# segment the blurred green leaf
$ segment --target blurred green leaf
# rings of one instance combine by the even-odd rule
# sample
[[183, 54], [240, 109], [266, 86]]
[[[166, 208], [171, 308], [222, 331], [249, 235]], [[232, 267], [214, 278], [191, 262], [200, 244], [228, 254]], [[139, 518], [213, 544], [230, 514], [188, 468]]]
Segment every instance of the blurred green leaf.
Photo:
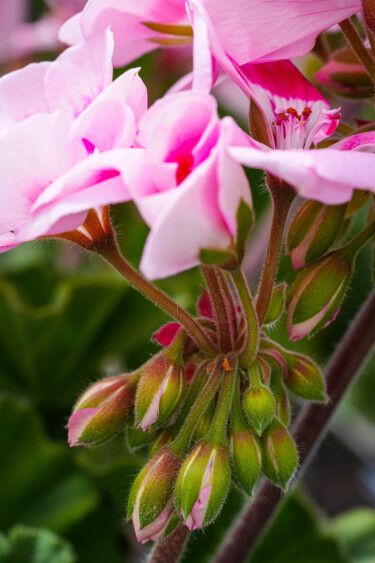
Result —
[[326, 533], [320, 524], [318, 516], [308, 501], [300, 493], [292, 493], [285, 501], [250, 559], [248, 563], [317, 563], [349, 563], [349, 559], [344, 557], [339, 544], [333, 536]]
[[55, 534], [47, 530], [18, 525], [11, 530], [7, 539], [5, 536], [0, 536], [0, 561], [3, 563], [73, 563], [77, 560], [70, 544]]
[[68, 447], [63, 444], [51, 441], [46, 437], [40, 421], [30, 407], [6, 397], [0, 397], [0, 418], [3, 422], [0, 428], [0, 457], [3, 461], [0, 466], [0, 482], [7, 485], [0, 488], [0, 529], [6, 530], [16, 522], [34, 526], [47, 527], [53, 531], [62, 532], [95, 508], [99, 501], [99, 496], [92, 484], [82, 471], [78, 471], [74, 467]]
[[331, 520], [327, 526], [327, 530], [339, 539], [353, 562], [358, 563], [375, 563], [375, 510], [368, 508], [356, 508], [342, 514]]

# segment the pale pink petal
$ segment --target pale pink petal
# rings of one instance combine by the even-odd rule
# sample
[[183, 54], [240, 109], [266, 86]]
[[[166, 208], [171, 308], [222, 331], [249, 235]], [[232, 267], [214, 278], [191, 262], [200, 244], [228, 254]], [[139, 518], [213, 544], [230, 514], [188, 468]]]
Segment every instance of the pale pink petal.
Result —
[[33, 63], [19, 70], [7, 74], [0, 79], [0, 134], [15, 124], [37, 113], [45, 113], [49, 111], [44, 92], [44, 82], [46, 73], [52, 63], [46, 62], [40, 63]]
[[46, 189], [35, 202], [28, 220], [17, 232], [17, 239], [21, 241], [31, 240], [43, 235], [53, 235], [72, 230], [80, 226], [83, 222], [89, 209], [111, 204], [127, 201], [130, 197], [127, 185], [120, 173], [122, 168], [126, 168], [126, 179], [130, 184], [133, 180], [133, 175], [137, 175], [140, 168], [143, 164], [142, 151], [138, 149], [125, 149], [123, 150], [111, 151], [88, 158], [63, 175]]
[[[177, 24], [185, 22], [186, 18], [185, 4], [184, 0], [90, 0], [85, 7], [80, 18], [80, 26], [84, 37], [89, 37], [104, 30], [110, 25], [113, 32], [116, 46], [113, 61], [115, 66], [124, 66], [144, 54], [159, 47], [152, 40], [162, 36], [161, 34], [151, 30], [143, 24], [144, 22], [168, 24]], [[75, 42], [77, 35], [76, 21], [71, 24], [66, 24], [60, 37], [71, 43]]]
[[68, 442], [71, 448], [80, 445], [85, 445], [80, 443], [80, 437], [87, 425], [93, 418], [99, 410], [98, 408], [88, 408], [77, 412], [72, 415], [69, 420], [68, 425]]
[[61, 42], [70, 45], [75, 45], [79, 43], [84, 39], [80, 25], [81, 16], [82, 12], [79, 12], [63, 23], [59, 30], [58, 37]]
[[0, 236], [0, 253], [6, 252], [7, 251], [15, 247], [19, 244], [16, 240], [15, 234], [10, 232]]
[[0, 218], [0, 233], [5, 233], [18, 227], [28, 220], [31, 208], [33, 204], [45, 188], [70, 169], [72, 165], [84, 156], [84, 151], [77, 145], [68, 141], [69, 130], [71, 126], [71, 119], [65, 114], [57, 113], [53, 115], [43, 114], [36, 115], [16, 125], [7, 131], [0, 139], [0, 207], [2, 211]]
[[375, 131], [371, 131], [352, 135], [343, 139], [336, 143], [333, 147], [336, 150], [350, 150], [365, 151], [374, 152], [375, 146]]
[[45, 92], [50, 111], [60, 109], [76, 117], [112, 82], [112, 66], [111, 59], [113, 51], [113, 35], [107, 30], [63, 52], [47, 71], [45, 82]]
[[156, 541], [162, 537], [165, 531], [169, 518], [169, 511], [167, 506], [162, 512], [152, 523], [140, 529], [137, 509], [134, 513], [133, 518], [133, 522], [136, 535], [137, 539], [142, 543], [145, 543], [149, 541]]
[[335, 150], [334, 148], [317, 150], [272, 150], [263, 152], [250, 148], [237, 147], [228, 149], [231, 155], [247, 166], [254, 168], [261, 168], [281, 178], [293, 186], [302, 197], [316, 200], [329, 205], [341, 204], [347, 202], [351, 199], [354, 188], [375, 191], [375, 154], [352, 151]]
[[306, 53], [311, 49], [318, 34], [362, 9], [360, 0], [302, 0], [298, 1], [284, 0], [233, 0], [229, 2], [224, 0], [192, 0], [197, 4], [203, 5], [207, 15], [213, 26], [225, 52], [240, 65], [250, 62], [263, 62], [300, 56]]
[[197, 500], [194, 504], [190, 514], [186, 520], [186, 526], [192, 531], [197, 529], [201, 527], [203, 522], [206, 515], [208, 503], [211, 495], [212, 484], [211, 484], [201, 489], [199, 496]]

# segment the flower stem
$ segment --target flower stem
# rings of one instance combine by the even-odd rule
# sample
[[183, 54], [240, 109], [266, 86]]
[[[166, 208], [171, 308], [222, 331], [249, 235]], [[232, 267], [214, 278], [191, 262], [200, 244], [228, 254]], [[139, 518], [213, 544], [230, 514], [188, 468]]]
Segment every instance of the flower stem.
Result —
[[375, 85], [375, 62], [373, 58], [368, 51], [364, 45], [360, 36], [352, 23], [348, 18], [339, 24], [343, 33], [357, 58], [361, 64], [362, 64], [371, 80]]
[[254, 307], [251, 292], [243, 273], [242, 268], [239, 268], [231, 272], [233, 280], [235, 284], [241, 301], [245, 316], [247, 327], [247, 334], [245, 344], [241, 356], [242, 363], [245, 363], [248, 367], [253, 361], [258, 349], [259, 339], [259, 328], [257, 316]]
[[134, 288], [167, 313], [178, 322], [182, 324], [191, 337], [195, 340], [198, 345], [208, 358], [212, 358], [216, 356], [216, 351], [211, 342], [203, 330], [191, 315], [171, 299], [168, 295], [153, 284], [144, 279], [139, 273], [125, 258], [121, 253], [113, 233], [111, 233], [103, 240], [90, 249], [105, 260], [125, 278]]
[[273, 203], [273, 218], [266, 258], [256, 304], [257, 314], [260, 327], [263, 322], [272, 293], [273, 286], [276, 278], [279, 257], [286, 221], [291, 204], [295, 196], [295, 191], [290, 186], [280, 183], [273, 178], [269, 178], [269, 188], [271, 192]]
[[[334, 412], [373, 348], [375, 343], [375, 291], [373, 291], [347, 332], [332, 359], [326, 373], [327, 391], [330, 400], [328, 404], [313, 403], [304, 409], [295, 424], [293, 434], [299, 453], [299, 471], [304, 468], [310, 456], [315, 449], [327, 430], [327, 426]], [[242, 514], [227, 538], [214, 563], [226, 563], [231, 560], [240, 563], [246, 560], [279, 506], [283, 496], [282, 491], [269, 481], [265, 481], [260, 487], [254, 500], [246, 506]]]
[[181, 523], [167, 538], [158, 541], [151, 553], [148, 563], [176, 563], [179, 559], [181, 555], [188, 537], [189, 529]]
[[[233, 400], [234, 394], [238, 379], [238, 366], [237, 363], [230, 371], [225, 372], [213, 420], [208, 434], [205, 439], [210, 443], [215, 444], [221, 444], [222, 446], [226, 446], [228, 442], [227, 433], [226, 429]], [[234, 358], [232, 362], [236, 362]]]
[[211, 297], [216, 318], [217, 327], [218, 329], [220, 351], [224, 353], [229, 352], [231, 348], [231, 335], [228, 311], [220, 283], [215, 268], [208, 266], [203, 266], [202, 269]]

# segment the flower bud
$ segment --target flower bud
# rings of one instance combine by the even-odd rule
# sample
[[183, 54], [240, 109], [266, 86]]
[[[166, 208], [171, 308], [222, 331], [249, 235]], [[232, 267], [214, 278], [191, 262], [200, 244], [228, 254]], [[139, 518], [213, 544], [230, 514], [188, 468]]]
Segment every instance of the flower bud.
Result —
[[149, 443], [152, 441], [152, 434], [143, 431], [139, 428], [128, 427], [126, 433], [126, 439], [128, 450], [132, 453], [138, 449], [150, 444]]
[[306, 201], [300, 208], [293, 220], [289, 229], [287, 245], [291, 258], [294, 269], [298, 270], [302, 268], [307, 264], [323, 256], [331, 247], [337, 238], [342, 226], [345, 217], [346, 205], [327, 206], [315, 201]]
[[347, 260], [337, 251], [323, 258], [305, 269], [297, 278], [290, 289], [287, 301], [288, 308], [287, 317], [287, 329], [291, 340], [296, 340], [313, 335], [333, 321], [339, 310], [352, 270], [351, 262]]
[[368, 75], [362, 64], [358, 60], [353, 52], [349, 47], [345, 49], [335, 52], [331, 59], [315, 75], [318, 84], [341, 96], [349, 98], [366, 98], [372, 96], [372, 85]]
[[138, 377], [132, 374], [109, 378], [95, 383], [89, 387], [76, 404], [68, 423], [68, 443], [72, 447], [98, 444], [114, 436], [124, 427], [133, 423], [133, 411]]
[[174, 426], [167, 428], [162, 430], [156, 437], [151, 447], [150, 454], [151, 457], [155, 456], [162, 448], [172, 442], [175, 437], [176, 433], [174, 430]]
[[242, 407], [245, 418], [258, 436], [261, 436], [266, 427], [269, 425], [273, 418], [275, 410], [275, 401], [271, 392], [264, 384], [260, 382], [260, 377], [261, 369], [258, 363], [253, 363], [249, 370], [249, 373], [251, 381], [250, 387], [244, 394], [242, 401]]
[[270, 300], [263, 322], [264, 325], [268, 325], [273, 323], [277, 321], [283, 312], [285, 304], [285, 296], [286, 284], [282, 283], [273, 288]]
[[292, 438], [289, 434], [284, 426], [276, 419], [274, 419], [261, 440], [263, 460], [262, 468], [265, 475], [273, 482], [285, 490], [296, 469], [298, 460], [296, 447]]
[[244, 428], [240, 429], [235, 429], [230, 436], [230, 447], [232, 467], [237, 482], [244, 491], [250, 496], [252, 496], [253, 489], [259, 477], [262, 465], [262, 455], [260, 446], [257, 439], [250, 430]]
[[170, 530], [171, 522], [176, 518], [173, 502], [173, 487], [181, 462], [181, 458], [167, 448], [163, 448], [156, 456], [149, 461], [136, 478], [130, 493], [128, 503], [128, 519], [132, 518], [135, 531], [138, 541], [144, 543], [151, 540], [155, 541], [163, 537]]
[[284, 359], [280, 355], [279, 353], [273, 354], [270, 350], [269, 353], [263, 354], [259, 356], [259, 360], [262, 360], [269, 365], [271, 372], [269, 385], [272, 393], [275, 399], [276, 406], [275, 411], [275, 415], [287, 428], [290, 421], [290, 404], [288, 395], [284, 385], [284, 378], [287, 373], [287, 365]]
[[295, 395], [311, 401], [325, 402], [327, 399], [325, 387], [325, 382], [321, 371], [317, 365], [309, 358], [300, 354], [292, 353], [288, 352], [285, 356], [288, 368], [287, 375], [284, 380], [286, 385]]
[[184, 382], [183, 377], [183, 369], [178, 363], [170, 359], [164, 354], [157, 357], [153, 362], [148, 365], [143, 373], [137, 390], [135, 414], [136, 418], [136, 424], [145, 430], [153, 426], [154, 428], [163, 425], [175, 411], [179, 403], [182, 394]]
[[188, 528], [194, 530], [212, 522], [220, 511], [228, 492], [230, 484], [230, 474], [229, 453], [226, 447], [219, 445], [212, 445], [201, 441], [191, 452], [182, 465], [177, 478], [175, 489], [175, 501], [177, 509], [182, 516]]

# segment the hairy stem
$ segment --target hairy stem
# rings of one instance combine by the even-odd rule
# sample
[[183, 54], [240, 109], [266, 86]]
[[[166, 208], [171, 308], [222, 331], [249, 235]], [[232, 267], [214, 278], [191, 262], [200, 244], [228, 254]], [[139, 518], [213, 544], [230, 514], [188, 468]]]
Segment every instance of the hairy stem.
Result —
[[265, 316], [271, 296], [276, 276], [280, 253], [286, 221], [291, 204], [295, 196], [295, 191], [288, 185], [278, 183], [275, 179], [269, 177], [269, 187], [271, 192], [273, 203], [273, 217], [271, 230], [266, 257], [256, 304], [257, 314], [259, 325], [261, 326]]
[[362, 40], [354, 26], [350, 20], [346, 19], [339, 24], [343, 33], [357, 58], [362, 65], [365, 69], [372, 82], [375, 84], [375, 61], [368, 51], [364, 45]]
[[166, 538], [157, 542], [157, 543], [151, 553], [148, 563], [176, 563], [182, 554], [186, 542], [188, 538], [189, 530], [187, 527], [181, 524]]
[[[304, 409], [295, 424], [293, 434], [299, 453], [299, 462], [300, 470], [304, 468], [309, 458], [326, 432], [329, 421], [345, 393], [353, 382], [357, 373], [373, 348], [375, 343], [375, 290], [371, 295], [352, 324], [335, 353], [326, 372], [327, 392], [330, 399], [328, 404], [313, 403]], [[267, 526], [271, 518], [278, 508], [283, 497], [282, 491], [270, 482], [266, 480], [259, 489], [255, 499], [248, 504], [226, 540], [214, 563], [226, 563], [231, 560], [240, 563], [245, 561]]]
[[182, 324], [186, 330], [209, 359], [215, 356], [216, 352], [211, 342], [203, 330], [191, 315], [171, 299], [168, 295], [153, 284], [144, 279], [134, 267], [125, 259], [120, 250], [113, 234], [110, 234], [91, 250], [103, 258], [127, 280], [134, 288], [167, 313], [178, 322]]
[[227, 308], [221, 286], [215, 268], [208, 266], [203, 266], [202, 269], [212, 300], [218, 330], [220, 351], [224, 353], [228, 352], [231, 348], [231, 339], [230, 322]]
[[258, 350], [259, 338], [259, 328], [257, 316], [254, 307], [251, 292], [243, 273], [242, 268], [239, 268], [231, 273], [233, 280], [240, 298], [246, 321], [246, 331], [245, 344], [241, 354], [242, 361], [248, 366], [251, 364]]

